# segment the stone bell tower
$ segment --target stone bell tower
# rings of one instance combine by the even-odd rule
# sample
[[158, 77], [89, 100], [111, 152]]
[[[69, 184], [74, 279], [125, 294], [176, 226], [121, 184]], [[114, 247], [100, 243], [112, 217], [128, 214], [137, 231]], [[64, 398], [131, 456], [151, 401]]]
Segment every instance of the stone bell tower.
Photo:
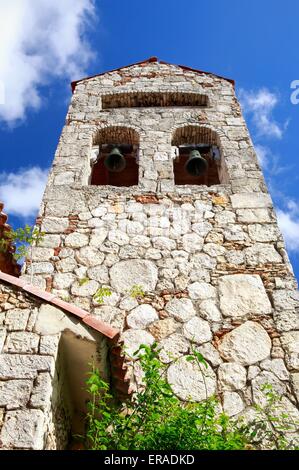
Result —
[[[73, 82], [73, 95], [43, 199], [38, 221], [46, 235], [41, 247], [35, 249], [34, 260], [25, 277], [33, 270], [35, 283], [40, 287], [83, 309], [121, 331], [128, 357], [143, 343], [159, 342], [161, 361], [171, 364], [168, 369], [168, 379], [179, 399], [203, 400], [206, 396], [202, 375], [185, 357], [192, 343], [203, 355], [209, 364], [206, 374], [207, 395], [219, 395], [225, 412], [232, 416], [244, 412], [253, 404], [261, 402], [260, 385], [270, 383], [284, 398], [286, 408], [296, 414], [299, 396], [299, 324], [297, 287], [267, 188], [235, 93], [233, 81], [216, 75], [150, 58], [146, 61]], [[101, 304], [94, 299], [95, 292], [104, 287], [110, 289], [111, 295], [103, 297]], [[139, 290], [143, 295], [132, 295]]]

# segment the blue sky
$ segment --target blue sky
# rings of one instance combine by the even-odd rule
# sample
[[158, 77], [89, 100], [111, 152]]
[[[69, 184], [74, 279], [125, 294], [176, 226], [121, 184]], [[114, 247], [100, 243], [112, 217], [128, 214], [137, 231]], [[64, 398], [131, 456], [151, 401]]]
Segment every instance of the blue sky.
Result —
[[299, 275], [299, 183], [298, 168], [299, 142], [298, 137], [299, 105], [291, 102], [291, 93], [295, 92], [294, 98], [299, 98], [299, 93], [291, 88], [291, 83], [299, 78], [299, 4], [291, 0], [214, 0], [210, 1], [196, 0], [175, 1], [171, 0], [34, 0], [10, 0], [10, 2], [0, 1], [0, 198], [5, 202], [10, 221], [14, 227], [33, 222], [45, 182], [47, 170], [50, 166], [64, 121], [70, 95], [69, 81], [139, 61], [154, 55], [163, 60], [213, 72], [235, 79], [237, 91], [243, 103], [246, 119], [260, 158], [271, 193], [278, 211], [280, 223], [286, 239], [291, 260], [298, 279]]

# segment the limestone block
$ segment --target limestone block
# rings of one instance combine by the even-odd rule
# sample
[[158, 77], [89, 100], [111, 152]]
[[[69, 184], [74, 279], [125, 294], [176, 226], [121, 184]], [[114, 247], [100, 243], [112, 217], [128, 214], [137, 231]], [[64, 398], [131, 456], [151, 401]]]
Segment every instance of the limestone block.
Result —
[[189, 320], [194, 316], [196, 315], [196, 312], [193, 306], [193, 304], [191, 300], [186, 298], [173, 298], [166, 304], [165, 309], [169, 314], [177, 320], [183, 322], [185, 322]]
[[290, 331], [299, 329], [299, 316], [296, 310], [291, 311], [287, 310], [279, 312], [274, 312], [274, 319], [277, 331], [282, 332]]
[[57, 289], [65, 289], [69, 288], [74, 281], [75, 279], [75, 275], [70, 273], [58, 273], [54, 275], [53, 283], [53, 287]]
[[43, 410], [49, 409], [51, 401], [51, 397], [53, 389], [52, 388], [52, 381], [51, 377], [49, 373], [40, 373], [37, 378], [31, 395], [30, 402], [30, 406], [34, 408], [39, 408]]
[[176, 333], [174, 333], [161, 341], [159, 345], [160, 350], [159, 355], [160, 360], [164, 363], [169, 363], [175, 360], [184, 354], [188, 352], [189, 348], [189, 343], [183, 335]]
[[299, 306], [299, 292], [294, 290], [294, 291], [284, 289], [282, 290], [278, 289], [280, 290], [274, 290], [272, 293], [272, 297], [274, 304], [275, 309], [279, 311], [292, 310]]
[[0, 407], [6, 407], [7, 410], [11, 410], [26, 406], [29, 400], [32, 386], [32, 380], [9, 380], [5, 381], [0, 381]]
[[69, 225], [69, 221], [68, 218], [58, 217], [60, 218], [48, 217], [43, 221], [41, 228], [41, 230], [49, 234], [62, 233], [66, 230]]
[[70, 234], [65, 238], [65, 246], [73, 248], [80, 248], [85, 246], [88, 245], [89, 240], [88, 236], [82, 233], [76, 232], [74, 232]]
[[176, 248], [176, 242], [166, 237], [154, 237], [152, 241], [153, 243], [153, 247], [157, 249], [164, 250], [175, 250]]
[[241, 193], [230, 196], [233, 209], [242, 209], [263, 208], [272, 207], [272, 202], [271, 198], [269, 194], [258, 193], [254, 192], [255, 193]]
[[228, 263], [235, 265], [239, 265], [244, 263], [245, 261], [245, 257], [243, 252], [239, 250], [230, 250], [225, 253], [225, 256]]
[[17, 353], [35, 353], [38, 351], [39, 339], [39, 335], [26, 331], [22, 332], [18, 331], [16, 332], [8, 333], [5, 349], [6, 352]]
[[153, 336], [149, 333], [147, 331], [135, 329], [129, 329], [124, 332], [122, 336], [124, 343], [124, 350], [126, 354], [130, 357], [135, 358], [139, 356], [134, 354], [139, 348], [143, 344], [149, 346], [153, 344], [155, 340]]
[[252, 224], [248, 226], [248, 229], [249, 235], [251, 239], [257, 242], [266, 242], [277, 241], [280, 235], [280, 231], [276, 225], [264, 224], [265, 225], [257, 224]]
[[289, 369], [294, 370], [299, 370], [299, 331], [290, 331], [292, 332], [283, 333], [281, 336], [281, 342], [284, 349], [286, 353], [286, 362], [288, 366]]
[[40, 337], [39, 353], [42, 355], [47, 355], [56, 357], [58, 352], [58, 347], [60, 338], [60, 334], [55, 334], [57, 335], [44, 335]]
[[88, 280], [88, 281], [81, 284], [77, 281], [73, 284], [71, 288], [71, 292], [72, 294], [80, 297], [84, 297], [93, 296], [97, 291], [99, 287], [99, 283], [97, 281], [93, 280]]
[[27, 271], [29, 275], [30, 274], [33, 272], [33, 274], [52, 274], [54, 271], [54, 267], [52, 263], [48, 262], [35, 262], [33, 263], [27, 267]]
[[129, 291], [134, 285], [140, 285], [146, 291], [151, 291], [155, 290], [156, 285], [158, 278], [158, 270], [154, 263], [148, 260], [136, 259], [126, 260], [114, 264], [110, 270], [111, 287], [119, 293]]
[[235, 223], [236, 219], [236, 216], [234, 212], [226, 210], [223, 211], [215, 215], [215, 220], [218, 225], [223, 226], [221, 225], [225, 226], [230, 223]]
[[248, 368], [248, 372], [247, 377], [249, 381], [250, 381], [256, 377], [261, 371], [261, 369], [257, 366], [249, 366]]
[[38, 247], [34, 247], [32, 251], [32, 261], [47, 261], [51, 259], [54, 253], [54, 250], [51, 248]]
[[134, 308], [138, 306], [138, 302], [137, 299], [134, 298], [130, 296], [131, 297], [124, 297], [121, 301], [119, 305], [119, 307], [121, 310], [130, 311]]
[[230, 241], [242, 241], [246, 240], [246, 234], [243, 229], [242, 226], [235, 224], [230, 224], [226, 226], [226, 227], [223, 231], [224, 236], [225, 240]]
[[218, 349], [221, 357], [228, 361], [237, 362], [241, 363], [243, 365], [252, 365], [270, 356], [271, 348], [271, 340], [267, 333], [262, 326], [257, 323], [250, 321], [248, 321], [243, 324], [232, 331], [223, 336], [220, 342]]
[[40, 371], [51, 371], [53, 368], [53, 358], [48, 356], [11, 354], [2, 354], [0, 357], [0, 379], [6, 380], [11, 379], [34, 379]]
[[82, 248], [76, 254], [76, 258], [79, 263], [89, 267], [98, 265], [102, 264], [102, 263], [104, 259], [104, 254], [100, 252], [97, 248], [91, 246], [87, 246]]
[[132, 310], [130, 314], [127, 317], [127, 323], [130, 328], [139, 329], [145, 329], [149, 325], [155, 321], [159, 319], [158, 315], [155, 309], [150, 305], [146, 304], [142, 304]]
[[252, 380], [252, 388], [253, 402], [263, 407], [267, 405], [267, 399], [265, 391], [263, 391], [263, 385], [271, 385], [276, 393], [280, 396], [284, 395], [286, 392], [286, 387], [272, 372], [266, 371], [262, 371], [256, 378]]
[[299, 401], [299, 373], [292, 373], [291, 375], [291, 379], [293, 387], [294, 392], [298, 401]]
[[198, 223], [192, 224], [192, 230], [201, 237], [206, 237], [208, 233], [212, 230], [213, 226], [208, 222], [207, 221], [203, 221]]
[[222, 246], [218, 244], [214, 243], [206, 243], [203, 248], [203, 252], [207, 253], [209, 256], [213, 257], [217, 257], [223, 255], [226, 251], [226, 249]]
[[55, 335], [66, 330], [70, 330], [75, 334], [79, 336], [87, 339], [93, 341], [95, 337], [95, 332], [89, 331], [88, 327], [84, 325], [77, 319], [64, 313], [63, 311], [51, 305], [47, 304], [42, 304], [40, 308], [34, 328], [34, 331], [42, 335]]
[[0, 354], [1, 352], [5, 342], [6, 334], [6, 329], [4, 328], [0, 328]]
[[87, 274], [88, 278], [97, 281], [101, 284], [108, 284], [109, 280], [109, 276], [107, 267], [106, 266], [102, 264], [102, 265], [92, 267], [88, 269]]
[[244, 388], [246, 384], [246, 376], [247, 376], [245, 367], [238, 363], [234, 362], [224, 363], [219, 365], [218, 371], [218, 375], [219, 385], [221, 390], [231, 390], [229, 391], [239, 390]]
[[95, 230], [90, 239], [90, 245], [96, 247], [100, 248], [106, 239], [108, 234], [108, 230], [106, 228], [102, 227]]
[[40, 241], [39, 246], [42, 247], [54, 248], [59, 246], [60, 244], [60, 235], [55, 235], [45, 234], [42, 240]]
[[170, 365], [168, 369], [167, 378], [170, 385], [174, 393], [181, 399], [185, 401], [201, 401], [213, 395], [216, 390], [216, 377], [211, 367], [205, 368], [201, 363], [200, 365], [194, 361], [187, 361], [185, 357], [182, 357]]
[[219, 279], [219, 288], [220, 308], [224, 316], [235, 317], [242, 317], [249, 314], [260, 315], [270, 314], [272, 310], [270, 302], [261, 279], [258, 275], [234, 274], [236, 275], [228, 275], [224, 276]]
[[73, 271], [77, 266], [77, 264], [73, 257], [67, 257], [62, 259], [57, 263], [57, 270], [64, 273], [68, 273]]
[[42, 450], [44, 445], [44, 415], [42, 411], [32, 409], [30, 410], [22, 410], [10, 411], [6, 414], [3, 426], [0, 435], [0, 439], [4, 448], [8, 448], [12, 447], [24, 449]]
[[261, 209], [237, 209], [236, 213], [237, 213], [238, 222], [243, 223], [267, 223], [271, 222], [271, 219], [269, 214], [269, 210], [267, 209], [259, 208]]
[[195, 233], [189, 233], [191, 234], [187, 234], [183, 235], [182, 240], [183, 248], [186, 252], [190, 253], [194, 253], [197, 251], [201, 251], [203, 247], [204, 241], [203, 237], [202, 237]]
[[174, 318], [170, 317], [171, 318], [166, 318], [162, 320], [157, 321], [151, 324], [148, 328], [149, 332], [154, 336], [157, 341], [159, 341], [167, 337], [176, 331], [180, 325], [180, 324], [175, 321]]
[[7, 312], [6, 315], [5, 324], [6, 326], [9, 331], [20, 330], [25, 330], [26, 328], [27, 322], [29, 317], [30, 311], [29, 309], [23, 309], [15, 308], [17, 309], [12, 309]]
[[134, 246], [139, 246], [144, 248], [148, 248], [151, 246], [151, 242], [150, 238], [144, 235], [137, 235], [133, 237], [132, 237], [130, 241], [130, 244]]
[[114, 328], [121, 330], [124, 328], [126, 313], [118, 308], [113, 306], [108, 306], [104, 305], [102, 306], [94, 309], [94, 315], [98, 316], [101, 320], [107, 323]]
[[226, 414], [231, 417], [239, 413], [243, 410], [245, 406], [241, 398], [237, 392], [233, 392], [227, 391], [223, 393], [223, 409]]
[[184, 336], [193, 342], [200, 344], [206, 343], [212, 339], [212, 333], [208, 322], [200, 318], [195, 316], [196, 317], [191, 318], [188, 322], [184, 324], [183, 332]]
[[195, 347], [196, 350], [201, 353], [205, 360], [209, 363], [214, 367], [218, 366], [223, 362], [218, 351], [217, 350], [211, 343], [205, 343], [205, 344], [198, 346]]
[[284, 380], [289, 380], [289, 374], [285, 366], [285, 364], [283, 360], [279, 358], [275, 358], [277, 359], [267, 359], [261, 362], [260, 365], [261, 369], [266, 370], [271, 372], [279, 378], [277, 379]]
[[188, 292], [191, 299], [198, 300], [204, 300], [217, 297], [216, 296], [216, 289], [210, 284], [203, 282], [194, 282], [188, 286]]
[[128, 244], [130, 240], [128, 235], [125, 233], [119, 230], [110, 230], [108, 236], [108, 240], [121, 246], [126, 245]]
[[278, 252], [275, 249], [273, 245], [269, 245], [262, 243], [257, 243], [254, 245], [244, 250], [245, 254], [246, 261], [248, 265], [253, 266], [261, 264], [272, 263], [281, 263], [282, 259]]

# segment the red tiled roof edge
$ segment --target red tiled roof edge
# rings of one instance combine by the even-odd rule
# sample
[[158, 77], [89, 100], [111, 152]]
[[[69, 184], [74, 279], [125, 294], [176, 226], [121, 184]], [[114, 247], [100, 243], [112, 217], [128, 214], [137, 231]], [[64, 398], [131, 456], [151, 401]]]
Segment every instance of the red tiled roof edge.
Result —
[[117, 341], [119, 337], [119, 331], [84, 310], [61, 299], [52, 294], [42, 290], [32, 285], [26, 284], [24, 280], [5, 273], [0, 270], [0, 280], [17, 287], [27, 292], [40, 299], [44, 300], [50, 304], [62, 309], [70, 313], [78, 318], [84, 323], [105, 336], [110, 340]]
[[209, 75], [212, 75], [218, 78], [228, 81], [235, 87], [235, 81], [232, 79], [215, 74], [215, 73], [203, 71], [201, 70], [192, 68], [187, 66], [176, 64], [172, 64], [168, 62], [160, 60], [156, 57], [150, 57], [149, 59], [124, 66], [114, 69], [110, 70], [91, 76], [85, 77], [81, 79], [71, 82], [71, 86], [72, 92], [73, 94], [77, 84], [82, 81], [98, 77], [99, 76], [106, 75], [104, 74], [114, 72], [116, 71], [131, 67], [135, 65], [139, 65], [148, 63], [153, 62], [158, 62], [162, 64], [169, 65], [174, 65], [183, 69], [186, 70], [192, 71], [197, 73], [201, 73]]

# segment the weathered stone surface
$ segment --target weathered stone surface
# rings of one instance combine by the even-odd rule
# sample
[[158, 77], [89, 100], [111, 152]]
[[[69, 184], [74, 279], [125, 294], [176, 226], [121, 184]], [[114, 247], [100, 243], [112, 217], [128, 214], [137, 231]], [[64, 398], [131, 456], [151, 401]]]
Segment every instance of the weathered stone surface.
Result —
[[122, 310], [130, 311], [134, 308], [138, 306], [138, 300], [130, 296], [122, 299], [119, 305], [119, 308]]
[[291, 370], [299, 370], [299, 331], [291, 331], [293, 332], [289, 332], [282, 334], [281, 338], [281, 342], [283, 347], [286, 352], [286, 362], [288, 366]]
[[119, 230], [113, 230], [109, 232], [108, 236], [108, 240], [121, 246], [126, 245], [128, 244], [130, 240], [129, 236], [125, 233]]
[[170, 239], [171, 238], [163, 237], [154, 237], [152, 241], [153, 243], [153, 247], [157, 249], [164, 250], [174, 250], [176, 247], [176, 243], [175, 241]]
[[81, 283], [76, 281], [72, 286], [71, 289], [71, 293], [74, 295], [85, 297], [89, 296], [93, 296], [95, 294], [99, 287], [99, 283], [97, 281], [93, 280], [88, 280], [82, 284]]
[[65, 289], [69, 288], [74, 281], [75, 279], [75, 275], [71, 273], [58, 273], [56, 274], [55, 274], [53, 282], [53, 287], [57, 289]]
[[184, 324], [183, 331], [184, 336], [193, 342], [200, 344], [206, 343], [212, 339], [212, 335], [210, 327], [208, 322], [196, 316], [192, 318]]
[[278, 289], [280, 290], [274, 290], [272, 293], [272, 297], [274, 304], [275, 310], [276, 308], [279, 312], [280, 311], [292, 310], [299, 306], [299, 293], [298, 291], [294, 291], [282, 289]]
[[230, 390], [230, 391], [243, 389], [246, 384], [246, 376], [247, 376], [245, 367], [238, 363], [234, 362], [230, 362], [228, 363], [224, 363], [219, 365], [218, 371], [218, 375], [219, 385], [221, 390]]
[[249, 314], [260, 315], [270, 314], [272, 310], [271, 305], [260, 277], [256, 275], [234, 274], [236, 275], [227, 275], [219, 279], [219, 288], [220, 308], [223, 314], [223, 315], [233, 317], [242, 317]]
[[271, 385], [274, 391], [280, 396], [284, 395], [286, 391], [285, 385], [271, 372], [267, 371], [262, 371], [256, 378], [252, 380], [252, 387], [253, 401], [257, 404], [263, 406], [267, 406], [267, 399], [265, 391], [263, 391], [263, 385]]
[[57, 335], [44, 335], [40, 337], [39, 353], [43, 355], [47, 355], [56, 357], [58, 351], [58, 347], [60, 338], [60, 334], [55, 334]]
[[275, 249], [273, 245], [269, 245], [261, 243], [257, 243], [250, 248], [245, 249], [245, 255], [246, 261], [248, 265], [253, 266], [260, 264], [273, 263], [281, 263], [282, 259], [278, 252]]
[[241, 193], [230, 196], [233, 208], [236, 209], [249, 208], [247, 209], [256, 208], [264, 208], [271, 207], [272, 203], [271, 198], [269, 194], [253, 193]]
[[278, 332], [285, 332], [299, 329], [299, 316], [296, 310], [295, 311], [291, 311], [285, 310], [286, 311], [274, 312], [274, 319], [276, 328]]
[[223, 336], [218, 348], [221, 356], [228, 361], [238, 362], [244, 365], [251, 365], [262, 360], [267, 358], [270, 354], [271, 348], [271, 341], [267, 333], [262, 326], [257, 323], [248, 320], [247, 322]]
[[158, 315], [155, 309], [151, 305], [143, 304], [131, 310], [131, 313], [127, 317], [127, 323], [130, 328], [141, 329], [146, 329], [148, 325], [159, 319]]
[[28, 309], [23, 309], [15, 308], [17, 309], [12, 309], [7, 312], [5, 320], [5, 324], [8, 330], [13, 331], [20, 330], [24, 330], [26, 327], [30, 312], [30, 310]]
[[182, 239], [183, 249], [189, 253], [194, 253], [197, 251], [201, 251], [203, 247], [204, 240], [203, 237], [202, 237], [195, 233], [189, 233], [191, 234], [187, 234], [183, 235]]
[[271, 221], [268, 209], [258, 208], [260, 209], [239, 209], [236, 211], [238, 220], [238, 222], [243, 223], [262, 223], [269, 222]]
[[31, 390], [32, 386], [32, 380], [9, 380], [5, 381], [0, 381], [0, 406], [6, 407], [7, 410], [15, 409], [26, 406], [26, 405], [29, 400]]
[[0, 353], [1, 353], [3, 348], [6, 336], [6, 329], [2, 328], [0, 328]]
[[188, 292], [191, 299], [198, 300], [203, 300], [216, 297], [216, 289], [211, 285], [207, 283], [203, 282], [194, 282], [188, 286]]
[[139, 355], [134, 356], [134, 354], [139, 348], [142, 344], [151, 346], [155, 340], [153, 336], [149, 333], [147, 331], [134, 329], [129, 329], [124, 332], [122, 336], [124, 343], [124, 349], [126, 353], [129, 357], [136, 357]]
[[161, 348], [159, 355], [160, 360], [165, 363], [169, 363], [173, 361], [184, 354], [188, 352], [189, 348], [189, 343], [183, 335], [175, 333], [160, 341], [159, 348]]
[[98, 316], [103, 321], [107, 323], [114, 328], [122, 330], [124, 326], [124, 321], [126, 316], [126, 312], [123, 311], [116, 307], [112, 306], [104, 306], [106, 305], [99, 307], [94, 309], [94, 315]]
[[215, 374], [210, 366], [207, 368], [192, 361], [188, 362], [185, 357], [182, 357], [169, 366], [167, 375], [168, 381], [171, 386], [174, 393], [181, 399], [185, 401], [201, 401], [213, 395], [216, 390], [216, 378]]
[[106, 228], [102, 227], [101, 228], [97, 228], [93, 234], [91, 236], [90, 241], [90, 245], [95, 247], [100, 248], [106, 239], [108, 234], [108, 230]]
[[158, 278], [158, 272], [154, 263], [147, 260], [134, 259], [130, 260], [122, 261], [113, 265], [110, 271], [111, 286], [118, 292], [126, 292], [136, 285], [141, 285], [145, 291], [152, 291], [155, 289]]
[[205, 343], [202, 345], [194, 347], [197, 351], [201, 353], [205, 360], [209, 363], [214, 367], [216, 367], [223, 362], [218, 351], [217, 350], [211, 343]]
[[233, 416], [241, 412], [244, 408], [244, 404], [242, 398], [237, 394], [239, 393], [226, 391], [223, 395], [223, 409], [225, 413], [229, 416]]
[[0, 357], [0, 379], [6, 380], [11, 379], [33, 379], [37, 376], [38, 372], [45, 371], [52, 371], [54, 363], [53, 362], [53, 358], [48, 356], [31, 355], [9, 354], [2, 354]]
[[199, 306], [200, 314], [204, 319], [209, 321], [212, 322], [220, 322], [222, 319], [222, 315], [214, 301], [210, 299], [202, 301]]
[[89, 239], [89, 237], [82, 233], [74, 232], [66, 236], [65, 242], [65, 246], [73, 248], [80, 248], [85, 246], [88, 245]]
[[157, 341], [159, 341], [175, 332], [178, 328], [181, 325], [175, 321], [174, 318], [170, 317], [172, 318], [166, 318], [162, 320], [157, 321], [151, 324], [148, 328], [149, 332], [154, 336]]
[[166, 304], [165, 309], [167, 312], [177, 320], [183, 322], [187, 321], [197, 314], [196, 313], [191, 300], [186, 298], [173, 298]]
[[284, 380], [289, 380], [289, 373], [286, 368], [283, 360], [278, 358], [274, 359], [271, 359], [273, 360], [267, 359], [265, 360], [260, 363], [260, 367], [264, 370], [270, 371], [271, 372], [279, 378], [277, 379]]
[[35, 262], [28, 266], [27, 271], [30, 275], [33, 271], [33, 274], [51, 274], [54, 272], [54, 268], [51, 262]]
[[299, 401], [299, 372], [296, 372], [291, 374], [291, 379], [294, 391], [295, 394], [298, 401]]
[[38, 376], [30, 398], [30, 406], [34, 408], [39, 408], [43, 410], [48, 409], [51, 400], [51, 396], [53, 391], [52, 386], [52, 381], [51, 377], [49, 373], [40, 373]]
[[104, 265], [98, 265], [100, 266], [95, 266], [91, 268], [88, 269], [87, 274], [87, 275], [90, 279], [95, 280], [102, 284], [107, 284], [109, 281], [109, 276], [107, 267]]
[[78, 262], [84, 265], [89, 267], [99, 265], [103, 262], [104, 258], [104, 254], [99, 251], [98, 249], [91, 246], [87, 246], [82, 248], [76, 253], [76, 258]]
[[265, 225], [257, 224], [253, 224], [248, 226], [249, 235], [251, 239], [257, 242], [267, 242], [276, 241], [280, 235], [280, 231], [276, 225], [264, 224]]
[[25, 332], [18, 331], [14, 332], [8, 334], [5, 350], [6, 352], [19, 353], [35, 353], [38, 351], [39, 339], [39, 335], [31, 332]]
[[13, 447], [23, 449], [28, 449], [39, 450], [43, 449], [44, 441], [43, 443], [44, 429], [44, 415], [41, 410], [23, 410], [9, 411], [6, 415], [4, 423], [1, 432], [0, 439], [4, 448], [9, 448]]

